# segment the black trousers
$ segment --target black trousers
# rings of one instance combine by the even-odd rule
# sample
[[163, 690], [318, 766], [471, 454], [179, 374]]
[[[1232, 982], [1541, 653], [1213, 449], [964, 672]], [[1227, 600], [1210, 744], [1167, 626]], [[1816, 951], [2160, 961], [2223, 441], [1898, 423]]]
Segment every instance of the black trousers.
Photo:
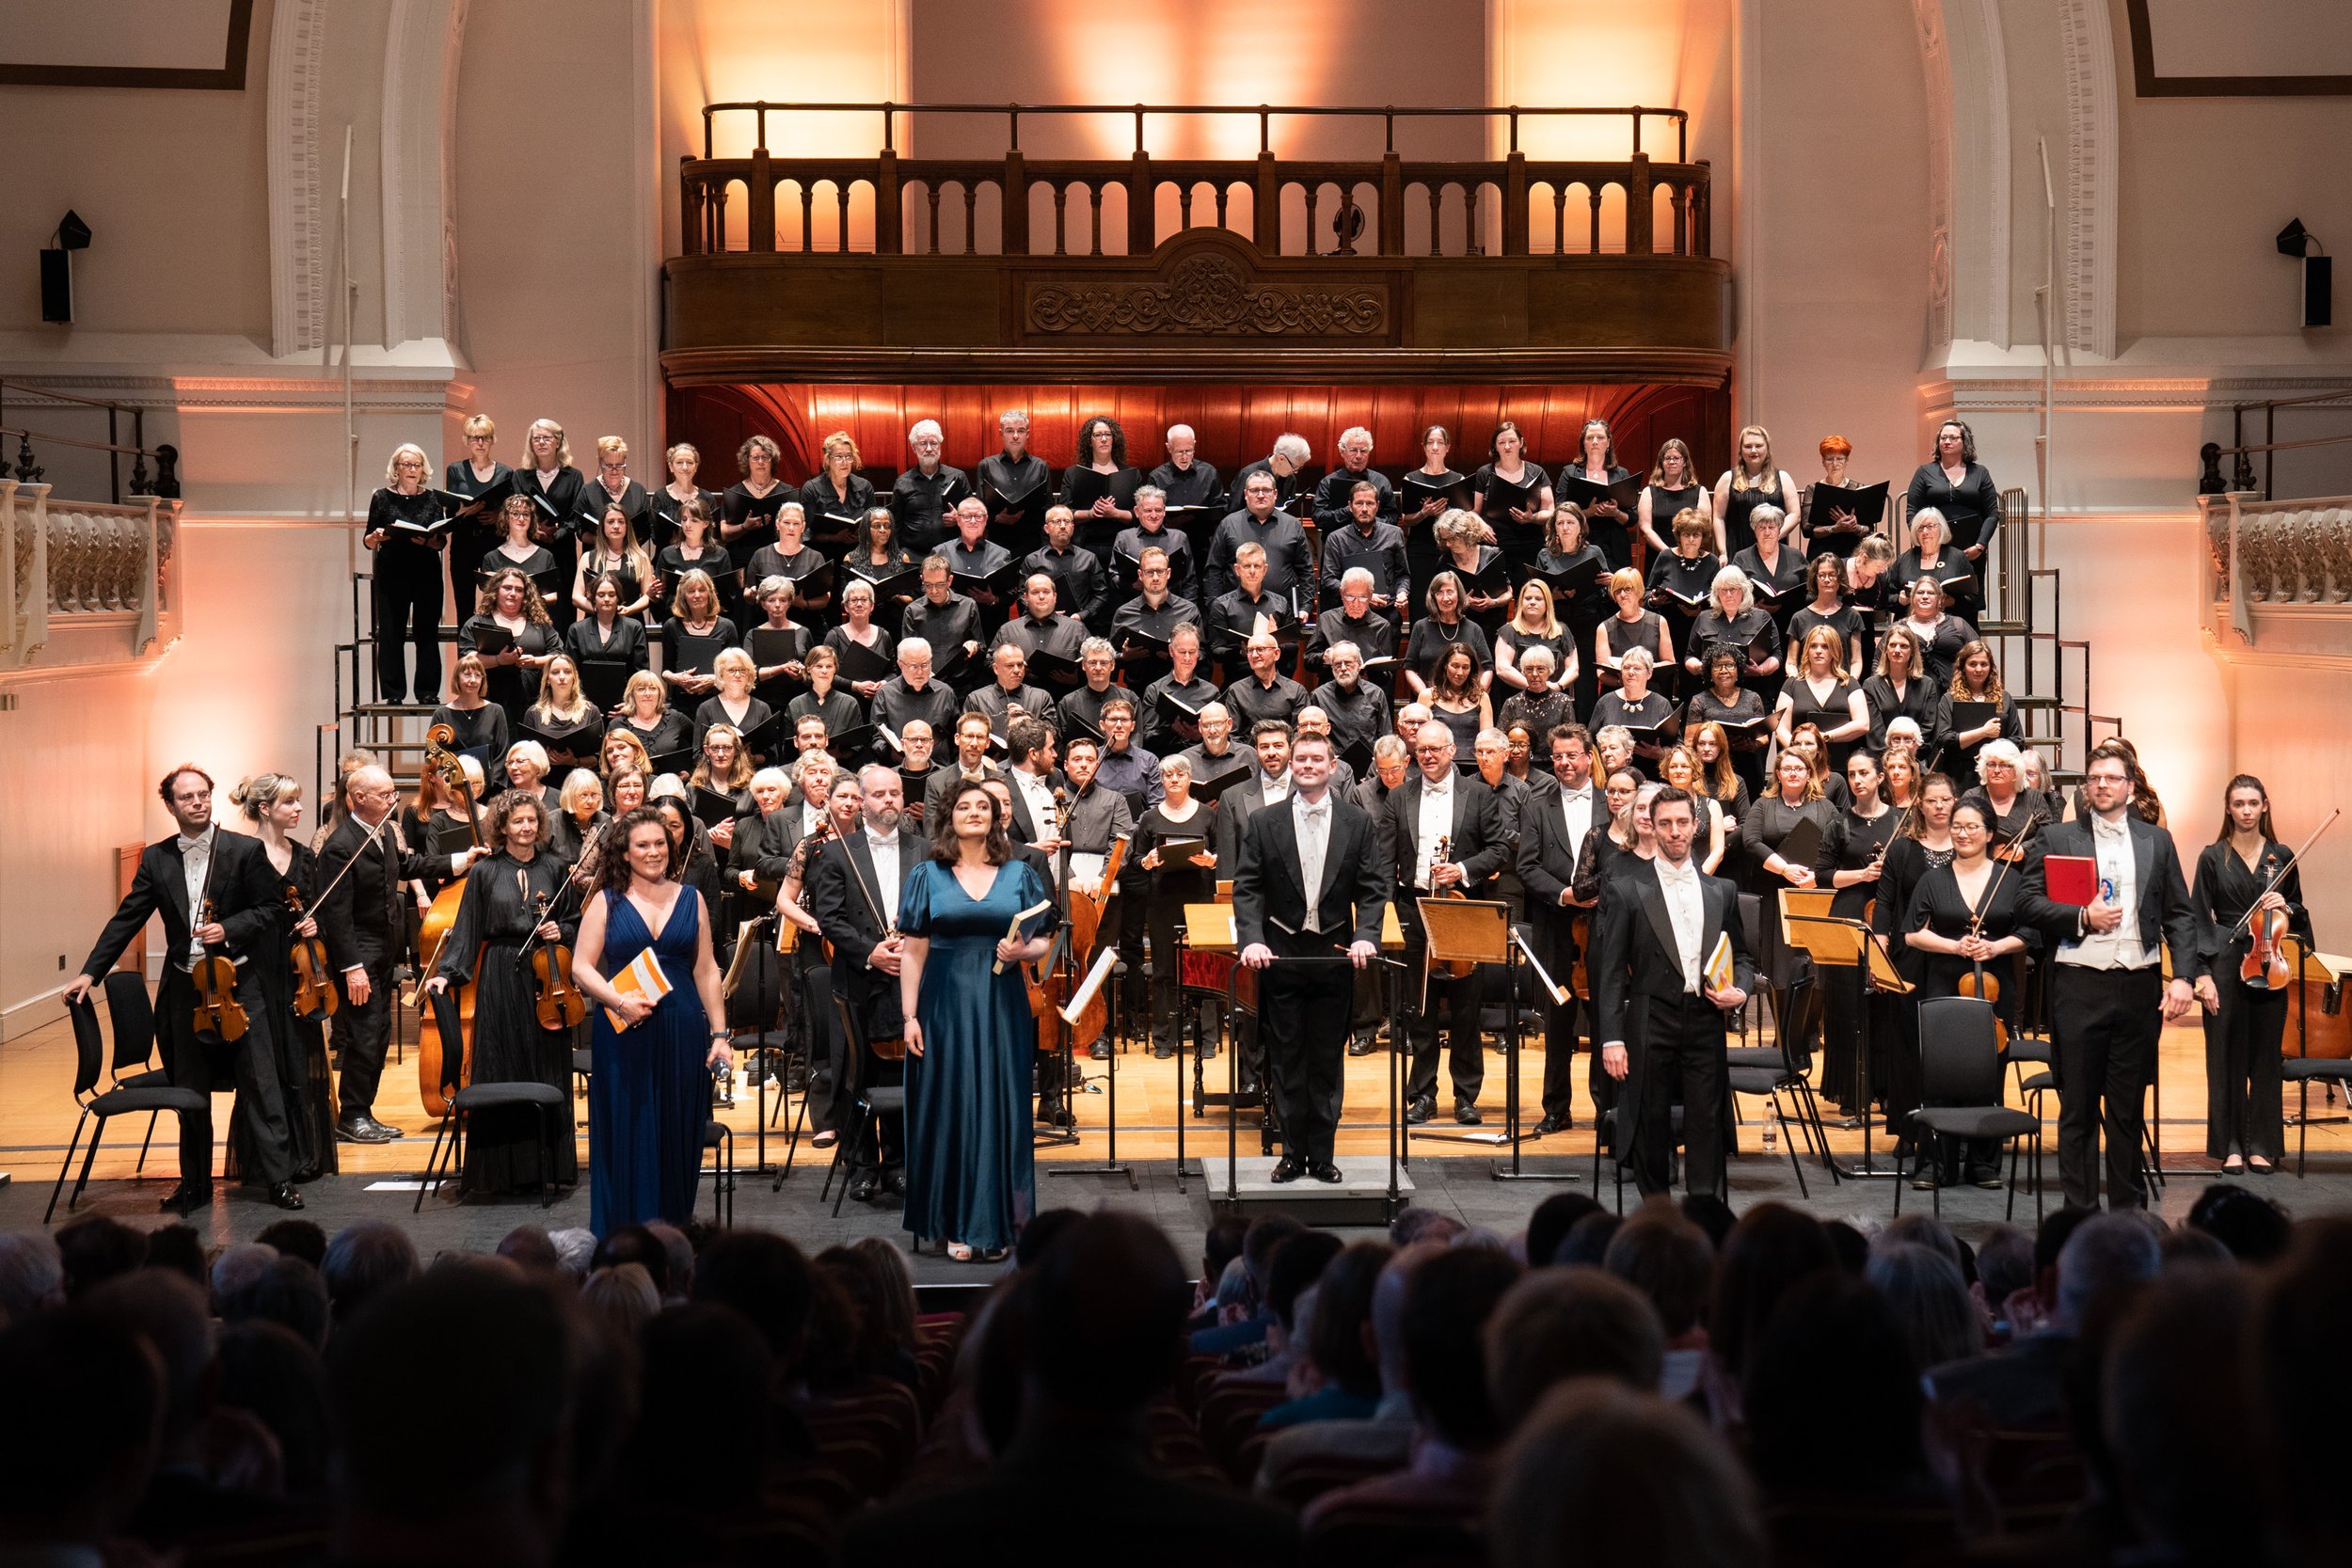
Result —
[[[1545, 1061], [1542, 1086], [1542, 1114], [1566, 1124], [1572, 1116], [1574, 1055], [1579, 1042], [1581, 1014], [1589, 1022], [1589, 1004], [1575, 997], [1571, 983], [1575, 953], [1565, 928], [1556, 933], [1548, 926], [1538, 928], [1543, 938], [1541, 954], [1547, 972], [1570, 994], [1566, 1004], [1543, 1003]], [[1588, 1059], [1596, 1103], [1603, 1103], [1597, 1055]]]
[[377, 560], [373, 596], [377, 688], [381, 702], [401, 703], [410, 689], [406, 671], [406, 648], [413, 641], [418, 656], [414, 692], [419, 703], [431, 704], [439, 700], [441, 667], [439, 630], [443, 606], [442, 562], [439, 552], [429, 552], [418, 560]]
[[373, 1108], [387, 1056], [391, 1032], [392, 966], [389, 956], [362, 958], [370, 990], [366, 1004], [353, 1004], [341, 975], [336, 980], [343, 1000], [330, 1022], [330, 1040], [342, 1065], [338, 1095], [341, 1118], [346, 1120], [373, 1117]]
[[[1260, 974], [1260, 1008], [1273, 1092], [1286, 1151], [1311, 1164], [1330, 1162], [1342, 1111], [1345, 1050], [1357, 971], [1350, 965], [1327, 962], [1286, 964], [1279, 961]], [[1328, 937], [1291, 936], [1269, 928], [1267, 939], [1278, 958], [1332, 957], [1339, 951]]]
[[2104, 1132], [2106, 1190], [2111, 1209], [2144, 1208], [2147, 1202], [2141, 1169], [2145, 1093], [2154, 1080], [2164, 984], [2160, 968], [2106, 971], [2056, 963], [2051, 966], [2051, 1006], [2059, 1099], [2058, 1162], [2065, 1198], [2070, 1205], [2092, 1209], [2099, 1201], [2101, 1139]]
[[211, 1096], [227, 1070], [237, 1090], [237, 1109], [255, 1156], [246, 1176], [271, 1185], [285, 1181], [293, 1176], [290, 1132], [272, 1029], [275, 1023], [249, 964], [235, 991], [249, 1019], [248, 1032], [238, 1041], [215, 1044], [199, 1039], [194, 1031], [194, 987], [188, 973], [166, 966], [155, 1001], [159, 1035], [163, 1037], [174, 1085], [197, 1091], [204, 1109], [183, 1115], [180, 1120], [180, 1173], [183, 1180], [208, 1184], [213, 1175]]
[[2263, 1157], [2275, 1163], [2284, 1157], [2281, 1098], [2281, 1047], [2290, 1016], [2289, 992], [2251, 988], [2229, 974], [2216, 977], [2222, 1004], [2218, 1013], [2203, 1015], [2208, 1088], [2207, 1154], [2219, 1159], [2233, 1154]]
[[[1487, 977], [1487, 966], [1482, 966], [1468, 977], [1433, 974], [1428, 981], [1425, 1005], [1417, 993], [1409, 1002], [1416, 1006], [1407, 1022], [1412, 1053], [1407, 1076], [1407, 1100], [1434, 1099], [1437, 1086], [1439, 1045], [1437, 1034], [1437, 1012], [1443, 1008], [1449, 1070], [1456, 1103], [1475, 1103], [1484, 1083], [1484, 1049], [1479, 1014]], [[1410, 887], [1401, 891], [1397, 903], [1406, 941], [1408, 983], [1417, 986], [1425, 964], [1426, 932], [1413, 900], [1419, 895]]]
[[1641, 1092], [1631, 1160], [1639, 1188], [1645, 1196], [1670, 1190], [1674, 1141], [1672, 1113], [1675, 1104], [1682, 1105], [1685, 1183], [1689, 1194], [1723, 1194], [1725, 1183], [1723, 1112], [1726, 1097], [1724, 1014], [1701, 996], [1688, 995], [1670, 1002], [1655, 998], [1649, 1003], [1646, 1036], [1636, 1048], [1642, 1052]]

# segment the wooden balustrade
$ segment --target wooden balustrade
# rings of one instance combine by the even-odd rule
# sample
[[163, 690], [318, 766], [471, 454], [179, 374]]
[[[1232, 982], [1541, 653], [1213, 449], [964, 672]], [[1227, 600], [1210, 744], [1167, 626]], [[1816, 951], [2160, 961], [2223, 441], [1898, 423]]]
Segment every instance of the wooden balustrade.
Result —
[[50, 486], [0, 479], [0, 672], [124, 661], [144, 657], [178, 636], [179, 562], [176, 546], [181, 502], [149, 498], [119, 505], [53, 498]]

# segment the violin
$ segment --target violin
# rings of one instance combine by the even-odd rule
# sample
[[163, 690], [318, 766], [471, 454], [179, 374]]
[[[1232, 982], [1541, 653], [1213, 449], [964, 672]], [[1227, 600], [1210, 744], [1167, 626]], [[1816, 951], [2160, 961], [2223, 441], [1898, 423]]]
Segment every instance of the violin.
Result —
[[[836, 832], [834, 821], [829, 813], [795, 846], [785, 880], [787, 884], [803, 879], [808, 857]], [[789, 954], [795, 950], [803, 929], [791, 920], [780, 918], [775, 948], [779, 953]]]
[[[1432, 968], [1454, 978], [1467, 978], [1474, 974], [1477, 966], [1474, 960], [1452, 960], [1438, 963]], [[1451, 846], [1450, 835], [1440, 835], [1437, 842], [1432, 860], [1432, 867], [1450, 863]], [[1468, 896], [1458, 882], [1438, 892], [1433, 896], [1445, 899], [1467, 900]]]
[[2027, 843], [2038, 827], [2047, 820], [2047, 812], [2038, 805], [2030, 810], [2026, 821], [2017, 833], [2007, 842], [1987, 851], [1989, 858], [2008, 865], [2021, 865], [2026, 858]]
[[[296, 936], [291, 943], [290, 963], [294, 982], [294, 1005], [296, 1017], [305, 1022], [320, 1022], [333, 1015], [340, 1006], [340, 995], [323, 941], [316, 937]], [[284, 884], [284, 897], [289, 910], [297, 925], [306, 915], [304, 903], [296, 885], [290, 880]]]
[[[249, 1019], [235, 995], [236, 973], [234, 961], [208, 942], [205, 956], [192, 965], [191, 978], [195, 991], [194, 1026], [198, 1037], [228, 1044], [240, 1040], [247, 1033]], [[216, 919], [215, 902], [208, 895], [202, 901], [199, 925], [213, 925]]]
[[[538, 1025], [545, 1030], [570, 1030], [585, 1020], [587, 1002], [572, 979], [573, 948], [559, 938], [535, 943], [530, 957], [534, 994], [534, 1010]], [[550, 921], [551, 899], [545, 893], [533, 896], [538, 925]]]
[[[1970, 972], [1961, 976], [1956, 989], [1960, 996], [1981, 1000], [1994, 1006], [1994, 1029], [1996, 1050], [2005, 1052], [2010, 1042], [2009, 1032], [1997, 1007], [2002, 994], [1999, 977], [1986, 969], [1981, 958], [1972, 963]], [[1984, 919], [2003, 875], [2022, 859], [2021, 854], [2015, 857], [1992, 856], [1998, 861], [1978, 909], [1972, 913], [1969, 930], [1970, 937], [1981, 938]]]
[[2240, 925], [2251, 941], [2238, 971], [2241, 982], [2253, 989], [2282, 991], [2291, 984], [2293, 968], [2284, 952], [2284, 943], [2291, 933], [2291, 918], [2285, 908], [2264, 909], [2261, 902], [2279, 888], [2308, 850], [2342, 813], [2337, 807], [2278, 868]]

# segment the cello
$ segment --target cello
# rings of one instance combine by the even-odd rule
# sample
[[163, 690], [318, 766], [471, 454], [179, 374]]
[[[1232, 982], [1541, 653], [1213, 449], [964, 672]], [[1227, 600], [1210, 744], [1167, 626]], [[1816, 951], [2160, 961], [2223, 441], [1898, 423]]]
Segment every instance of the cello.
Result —
[[[408, 1000], [413, 1003], [435, 970], [454, 924], [467, 881], [462, 875], [439, 891], [421, 923], [417, 947], [422, 957], [415, 988]], [[425, 765], [458, 800], [474, 847], [483, 847], [473, 797], [458, 756], [448, 749], [456, 736], [451, 725], [436, 724], [427, 731]], [[452, 1043], [444, 1041], [433, 1008], [420, 1009], [419, 1053], [421, 1100], [426, 1114], [438, 1117], [448, 1115], [449, 1105], [442, 1088], [442, 1055]], [[454, 1047], [461, 1053], [460, 1085], [470, 1080], [471, 1024], [477, 990], [471, 975], [456, 988], [461, 1037]]]

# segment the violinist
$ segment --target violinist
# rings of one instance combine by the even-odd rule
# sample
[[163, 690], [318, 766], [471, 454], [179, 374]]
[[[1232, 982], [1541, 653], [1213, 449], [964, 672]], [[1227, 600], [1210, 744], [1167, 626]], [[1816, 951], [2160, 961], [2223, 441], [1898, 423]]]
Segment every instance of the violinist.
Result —
[[581, 863], [593, 860], [594, 846], [612, 817], [605, 810], [606, 792], [597, 775], [583, 768], [572, 769], [565, 778], [559, 796], [560, 811], [553, 820], [548, 849], [567, 864], [580, 871], [584, 879], [593, 879], [595, 866]]
[[211, 956], [250, 956], [282, 942], [283, 894], [259, 840], [219, 831], [212, 819], [214, 780], [191, 764], [168, 771], [157, 788], [178, 832], [144, 848], [133, 885], [63, 995], [68, 1002], [83, 1002], [154, 915], [163, 918], [166, 959], [154, 1007], [157, 1036], [174, 1085], [195, 1090], [204, 1105], [181, 1115], [180, 1182], [161, 1205], [166, 1212], [185, 1213], [212, 1202], [211, 1099], [217, 1054], [232, 1057], [240, 1108], [253, 1124], [252, 1142], [260, 1169], [246, 1172], [267, 1182], [270, 1200], [284, 1209], [302, 1209], [302, 1196], [293, 1183], [286, 1117], [278, 1079], [273, 1029], [277, 1021], [264, 993], [260, 964], [243, 964], [234, 990], [249, 1020], [246, 1035], [236, 1042], [209, 1045], [199, 1035], [194, 963]]
[[[1964, 799], [1949, 814], [1952, 857], [1919, 879], [1903, 916], [1907, 948], [1919, 954], [1915, 995], [1904, 1000], [1907, 1006], [1936, 998], [1976, 994], [1992, 1001], [1997, 1016], [2010, 1030], [2015, 1029], [2023, 969], [2017, 958], [2033, 944], [2026, 915], [2029, 895], [2018, 867], [1990, 854], [1991, 821], [1980, 803]], [[1997, 1139], [1968, 1139], [1945, 1147], [1943, 1169], [1918, 1168], [1913, 1185], [1923, 1190], [1965, 1181], [1979, 1188], [1997, 1189], [2001, 1184]]]
[[[1848, 758], [1846, 771], [1851, 804], [1832, 823], [1815, 863], [1817, 885], [1834, 890], [1829, 913], [1840, 919], [1864, 920], [1883, 879], [1883, 859], [1901, 814], [1884, 800], [1882, 765], [1867, 752], [1857, 751]], [[1865, 996], [1860, 970], [1846, 967], [1816, 971], [1825, 999], [1821, 1092], [1850, 1117], [1868, 1108], [1860, 1105], [1857, 1069]], [[1871, 1042], [1883, 1050], [1891, 1043], [1892, 1012], [1888, 1012], [1882, 1031], [1876, 1012], [1872, 1017]]]
[[[557, 856], [541, 850], [547, 816], [538, 796], [508, 790], [489, 806], [489, 836], [495, 850], [469, 869], [455, 921], [426, 990], [437, 995], [470, 979], [476, 984], [469, 1081], [474, 1084], [542, 1083], [563, 1091], [568, 1107], [572, 1067], [572, 1030], [542, 1028], [538, 1016], [531, 954], [552, 943], [569, 947], [580, 920], [566, 869]], [[468, 1117], [463, 1187], [467, 1193], [517, 1193], [542, 1181], [568, 1187], [578, 1181], [575, 1135], [567, 1110], [550, 1120], [530, 1105], [483, 1108]]]
[[[886, 766], [871, 763], [858, 772], [861, 825], [824, 844], [808, 863], [803, 903], [834, 950], [830, 967], [833, 986], [862, 1031], [862, 1040], [844, 1043], [834, 1062], [835, 1103], [851, 1104], [867, 1085], [899, 1080], [901, 1064], [874, 1057], [873, 1044], [904, 1037], [898, 981], [905, 948], [898, 927], [900, 893], [922, 852], [915, 835], [907, 830], [899, 774]], [[849, 1149], [850, 1197], [869, 1203], [879, 1191], [904, 1194], [902, 1117], [885, 1117], [877, 1148]]]
[[[2284, 1154], [2280, 1096], [2281, 1046], [2296, 979], [2281, 987], [2244, 978], [2249, 951], [2259, 935], [2270, 945], [2279, 927], [2308, 947], [2312, 941], [2309, 910], [2303, 905], [2298, 869], [2289, 864], [2291, 852], [2276, 840], [2265, 786], [2256, 776], [2240, 774], [2229, 782], [2218, 836], [2200, 854], [2190, 898], [2203, 929], [2203, 951], [2220, 1005], [2204, 1015], [2208, 1114], [2206, 1153], [2220, 1160], [2223, 1175], [2272, 1174]], [[2252, 928], [2255, 914], [2265, 923], [2261, 933]]]
[[[241, 782], [230, 796], [254, 828], [275, 879], [292, 896], [279, 937], [258, 944], [252, 957], [268, 1005], [276, 1061], [272, 1067], [284, 1101], [291, 1180], [303, 1183], [338, 1169], [333, 1085], [329, 1070], [323, 1012], [299, 1006], [294, 948], [305, 941], [314, 944], [306, 955], [316, 981], [331, 990], [334, 979], [311, 909], [322, 888], [316, 855], [294, 836], [302, 816], [301, 784], [288, 775], [268, 772]], [[259, 1117], [238, 1115], [230, 1136], [241, 1170], [263, 1169], [267, 1162], [254, 1141]], [[290, 911], [294, 899], [303, 907], [298, 917]]]

